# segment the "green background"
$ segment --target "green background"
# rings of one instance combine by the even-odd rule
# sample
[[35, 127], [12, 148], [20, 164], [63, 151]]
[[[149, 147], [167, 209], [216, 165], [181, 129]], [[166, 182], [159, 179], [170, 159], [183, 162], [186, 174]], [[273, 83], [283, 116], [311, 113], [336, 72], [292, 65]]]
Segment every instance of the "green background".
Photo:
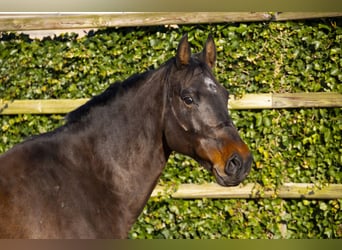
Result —
[[[118, 80], [122, 80], [135, 73], [156, 67], [174, 55], [179, 41], [183, 33], [187, 32], [194, 52], [200, 50], [208, 34], [212, 34], [217, 45], [218, 61], [214, 71], [218, 80], [235, 96], [247, 93], [321, 92], [342, 92], [341, 52], [342, 36], [341, 19], [318, 19], [320, 20], [285, 22], [263, 22], [205, 25], [188, 25], [176, 27], [155, 27], [108, 29], [90, 33], [87, 37], [77, 39], [76, 35], [67, 35], [41, 40], [31, 40], [25, 35], [2, 33], [0, 41], [0, 98], [9, 100], [20, 99], [53, 99], [90, 97], [100, 93], [110, 84]], [[130, 233], [130, 238], [230, 238], [234, 239], [267, 238], [342, 238], [342, 200], [222, 199], [177, 200], [166, 196], [151, 198]], [[275, 188], [287, 182], [314, 183], [318, 186], [334, 183], [342, 183], [342, 155], [341, 144], [342, 116], [340, 108], [309, 108], [303, 109], [239, 110], [229, 111], [242, 137], [253, 152], [254, 162], [252, 170], [244, 183], [257, 183], [267, 188]], [[49, 131], [63, 124], [63, 116], [59, 115], [0, 115], [0, 154], [28, 136]], [[181, 183], [197, 183], [214, 182], [214, 178], [190, 158], [179, 154], [172, 154], [159, 182], [160, 185], [177, 185]]]

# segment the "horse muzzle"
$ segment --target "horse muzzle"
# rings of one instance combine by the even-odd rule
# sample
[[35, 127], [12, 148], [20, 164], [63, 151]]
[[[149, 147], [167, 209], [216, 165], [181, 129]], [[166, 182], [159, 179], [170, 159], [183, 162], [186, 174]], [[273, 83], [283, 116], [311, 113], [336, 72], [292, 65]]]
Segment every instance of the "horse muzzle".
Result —
[[237, 154], [233, 154], [227, 161], [224, 167], [220, 166], [214, 165], [212, 169], [214, 175], [218, 183], [219, 184], [223, 186], [235, 186], [241, 183], [246, 177], [250, 171], [253, 159], [251, 152], [247, 156], [243, 157], [241, 155]]
[[215, 176], [217, 183], [223, 186], [235, 186], [241, 183], [246, 178], [250, 171], [253, 160], [252, 154], [247, 145], [242, 140], [233, 126], [225, 126], [225, 127], [215, 130], [210, 135], [198, 141], [198, 145], [195, 151], [196, 152], [195, 159]]

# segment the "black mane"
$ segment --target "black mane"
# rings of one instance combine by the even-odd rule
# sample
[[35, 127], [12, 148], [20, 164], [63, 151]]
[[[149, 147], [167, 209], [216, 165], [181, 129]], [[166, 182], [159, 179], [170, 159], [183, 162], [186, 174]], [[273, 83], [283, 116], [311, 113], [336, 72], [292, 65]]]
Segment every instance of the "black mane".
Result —
[[[81, 120], [81, 118], [88, 114], [91, 108], [95, 106], [102, 106], [106, 105], [109, 101], [113, 100], [119, 93], [123, 93], [130, 89], [130, 88], [138, 86], [146, 81], [150, 77], [151, 77], [156, 70], [151, 69], [141, 73], [135, 74], [123, 81], [118, 81], [110, 85], [105, 91], [100, 94], [93, 97], [87, 102], [85, 104], [70, 112], [66, 117], [67, 124], [71, 124]], [[172, 58], [160, 65], [159, 69], [166, 69], [165, 75], [166, 79], [169, 74], [169, 69], [168, 65], [173, 64], [175, 59], [176, 58]]]
[[118, 81], [110, 85], [105, 91], [100, 94], [93, 97], [87, 102], [85, 104], [70, 112], [66, 117], [67, 124], [76, 123], [74, 122], [80, 121], [81, 118], [88, 114], [91, 108], [95, 106], [102, 106], [106, 105], [109, 101], [114, 99], [119, 93], [122, 93], [135, 86], [140, 82], [144, 81], [150, 71], [146, 71], [146, 72], [139, 74], [132, 75], [132, 76], [122, 82]]

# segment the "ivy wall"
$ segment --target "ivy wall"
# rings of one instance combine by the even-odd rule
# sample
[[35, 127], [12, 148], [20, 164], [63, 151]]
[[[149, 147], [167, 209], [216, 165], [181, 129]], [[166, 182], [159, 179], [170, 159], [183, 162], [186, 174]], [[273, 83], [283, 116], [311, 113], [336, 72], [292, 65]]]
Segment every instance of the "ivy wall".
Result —
[[[32, 41], [25, 35], [10, 33], [2, 33], [0, 39], [0, 99], [53, 99], [90, 97], [102, 92], [110, 84], [118, 80], [122, 80], [135, 73], [156, 67], [174, 55], [179, 41], [183, 33], [188, 32], [193, 51], [201, 49], [208, 34], [212, 34], [217, 45], [218, 61], [215, 71], [218, 80], [235, 96], [247, 93], [320, 92], [342, 92], [342, 50], [342, 19], [321, 19], [309, 21], [264, 22], [204, 25], [189, 25], [181, 26], [107, 29], [89, 33], [86, 37], [78, 38], [72, 34]], [[130, 233], [130, 238], [230, 238], [234, 239], [259, 238], [342, 238], [342, 200], [268, 199], [200, 199], [188, 200], [174, 199], [166, 196], [151, 198]], [[254, 154], [254, 164], [250, 174], [244, 183], [257, 183], [265, 187], [275, 188], [286, 182], [315, 183], [317, 187], [331, 183], [342, 184], [342, 132], [342, 110], [338, 108], [308, 108], [304, 109], [232, 110], [231, 115], [242, 136]], [[25, 114], [12, 116], [0, 115], [0, 154], [30, 135], [49, 131], [64, 123], [62, 115], [36, 115]], [[160, 180], [159, 185], [176, 185], [182, 183], [195, 183], [214, 182], [214, 178], [192, 159], [179, 154], [172, 154]]]

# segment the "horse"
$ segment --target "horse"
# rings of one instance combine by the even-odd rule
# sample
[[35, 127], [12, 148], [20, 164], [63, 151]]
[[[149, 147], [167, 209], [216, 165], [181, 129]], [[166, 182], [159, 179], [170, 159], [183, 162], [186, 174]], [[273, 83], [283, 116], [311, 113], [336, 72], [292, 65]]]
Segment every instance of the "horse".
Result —
[[113, 83], [102, 93], [92, 98], [86, 103], [67, 114], [65, 124], [52, 131], [31, 137], [16, 145], [0, 156], [0, 238], [7, 238], [127, 238], [130, 230], [145, 206], [157, 182], [170, 155], [173, 151], [190, 156], [214, 175], [218, 183], [223, 186], [235, 186], [242, 182], [250, 171], [253, 157], [247, 145], [241, 138], [228, 113], [227, 105], [229, 93], [214, 77], [213, 70], [216, 60], [216, 48], [212, 35], [208, 36], [202, 51], [192, 54], [187, 33], [180, 40], [175, 56], [166, 61], [158, 68], [135, 74], [123, 81]]

